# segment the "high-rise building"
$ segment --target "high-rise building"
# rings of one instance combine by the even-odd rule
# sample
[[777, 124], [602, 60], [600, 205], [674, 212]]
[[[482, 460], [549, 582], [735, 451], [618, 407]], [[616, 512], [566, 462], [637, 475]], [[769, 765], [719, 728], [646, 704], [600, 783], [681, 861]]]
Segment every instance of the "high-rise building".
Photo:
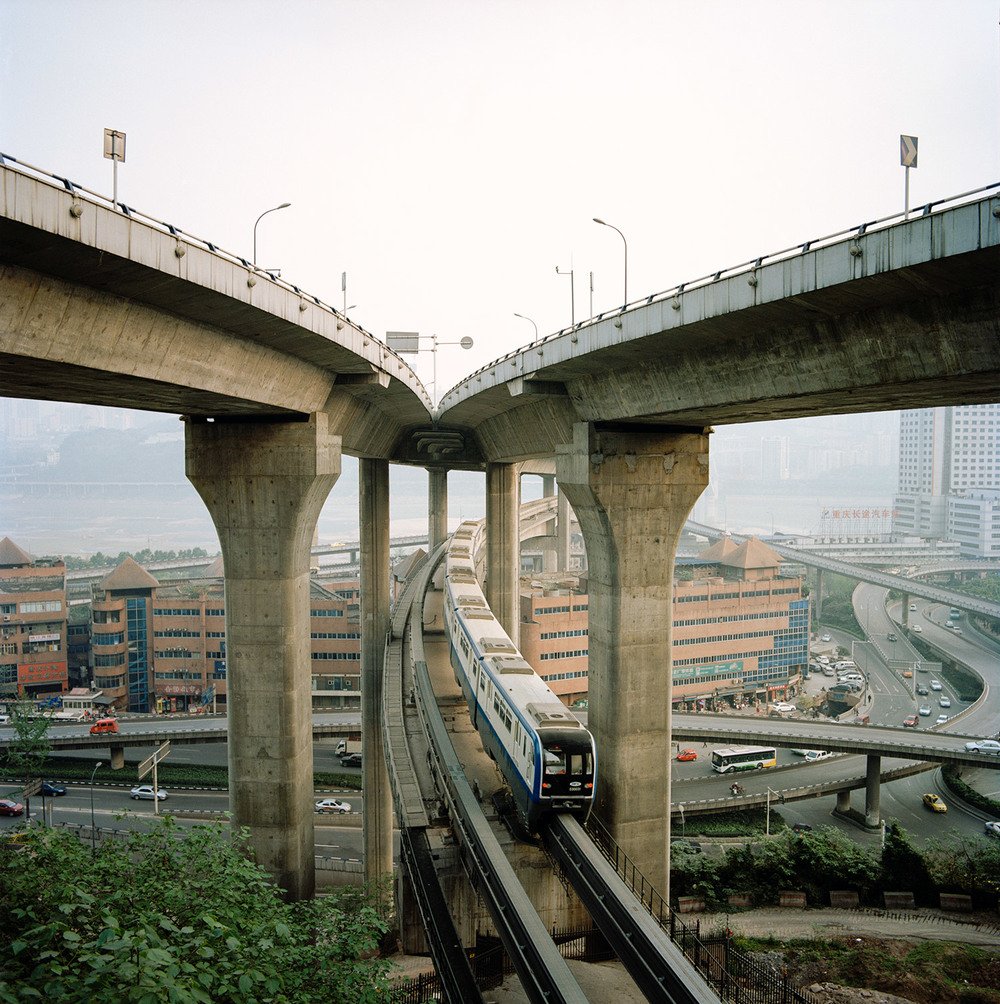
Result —
[[900, 415], [899, 476], [894, 530], [931, 538], [947, 538], [959, 541], [963, 556], [1000, 556], [1000, 537], [993, 536], [1000, 519], [1000, 404], [952, 406], [904, 411]]

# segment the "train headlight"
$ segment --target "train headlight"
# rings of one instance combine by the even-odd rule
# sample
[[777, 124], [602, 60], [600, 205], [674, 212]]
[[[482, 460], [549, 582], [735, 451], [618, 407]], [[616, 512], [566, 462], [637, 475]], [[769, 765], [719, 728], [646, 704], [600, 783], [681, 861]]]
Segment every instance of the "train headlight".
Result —
[[548, 789], [552, 786], [547, 782], [543, 782], [541, 786], [543, 790]]

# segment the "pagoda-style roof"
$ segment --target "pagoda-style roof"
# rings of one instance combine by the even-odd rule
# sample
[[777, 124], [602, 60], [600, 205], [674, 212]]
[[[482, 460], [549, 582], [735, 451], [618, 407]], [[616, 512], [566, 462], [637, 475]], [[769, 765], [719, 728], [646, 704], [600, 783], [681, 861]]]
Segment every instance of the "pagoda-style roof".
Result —
[[753, 569], [778, 568], [782, 560], [776, 552], [755, 537], [751, 537], [723, 559], [721, 563], [729, 567], [744, 569]]
[[721, 562], [729, 555], [736, 551], [738, 547], [732, 539], [726, 535], [718, 539], [709, 547], [699, 554], [699, 559], [705, 561], [710, 562], [714, 561]]
[[13, 542], [10, 538], [6, 536], [0, 540], [0, 567], [8, 568], [30, 566], [33, 562], [33, 557]]
[[155, 588], [159, 586], [159, 581], [138, 564], [131, 556], [124, 558], [121, 564], [100, 582], [100, 588], [107, 591], [117, 591]]

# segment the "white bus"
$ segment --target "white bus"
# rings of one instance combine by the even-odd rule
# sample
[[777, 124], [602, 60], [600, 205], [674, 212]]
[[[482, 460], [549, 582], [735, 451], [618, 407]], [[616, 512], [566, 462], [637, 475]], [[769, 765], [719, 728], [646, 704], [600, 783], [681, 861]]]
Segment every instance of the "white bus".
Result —
[[711, 755], [713, 768], [716, 772], [723, 773], [734, 771], [752, 770], [768, 767], [774, 767], [776, 762], [776, 752], [774, 747], [758, 747], [747, 746], [718, 749], [713, 750]]

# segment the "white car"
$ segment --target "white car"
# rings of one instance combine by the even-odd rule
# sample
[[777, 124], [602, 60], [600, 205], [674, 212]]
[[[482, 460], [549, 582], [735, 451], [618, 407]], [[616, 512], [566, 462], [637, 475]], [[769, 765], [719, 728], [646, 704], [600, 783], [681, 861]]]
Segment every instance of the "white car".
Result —
[[315, 811], [319, 813], [328, 813], [343, 814], [351, 812], [352, 808], [350, 803], [334, 798], [327, 798], [315, 802]]
[[168, 797], [168, 793], [163, 789], [158, 789], [155, 795], [152, 785], [141, 785], [131, 789], [130, 794], [131, 798], [137, 800], [153, 800], [154, 796], [158, 800], [164, 800]]
[[1000, 822], [994, 821], [987, 821], [984, 825], [984, 829], [985, 835], [1000, 838]]
[[935, 725], [940, 725], [945, 723], [949, 720], [949, 716], [945, 714], [939, 714], [936, 719]]
[[827, 643], [831, 641], [831, 637], [827, 632], [820, 637], [821, 642]]
[[965, 743], [965, 751], [986, 753], [1000, 756], [1000, 741], [989, 739], [974, 741]]
[[772, 710], [780, 714], [790, 713], [796, 711], [796, 707], [795, 705], [782, 702], [777, 702], [772, 705]]
[[922, 633], [922, 629], [921, 625], [917, 624], [913, 625], [912, 630], [916, 633]]
[[943, 687], [942, 683], [936, 679], [932, 679], [929, 685], [931, 690], [936, 691], [942, 691]]

